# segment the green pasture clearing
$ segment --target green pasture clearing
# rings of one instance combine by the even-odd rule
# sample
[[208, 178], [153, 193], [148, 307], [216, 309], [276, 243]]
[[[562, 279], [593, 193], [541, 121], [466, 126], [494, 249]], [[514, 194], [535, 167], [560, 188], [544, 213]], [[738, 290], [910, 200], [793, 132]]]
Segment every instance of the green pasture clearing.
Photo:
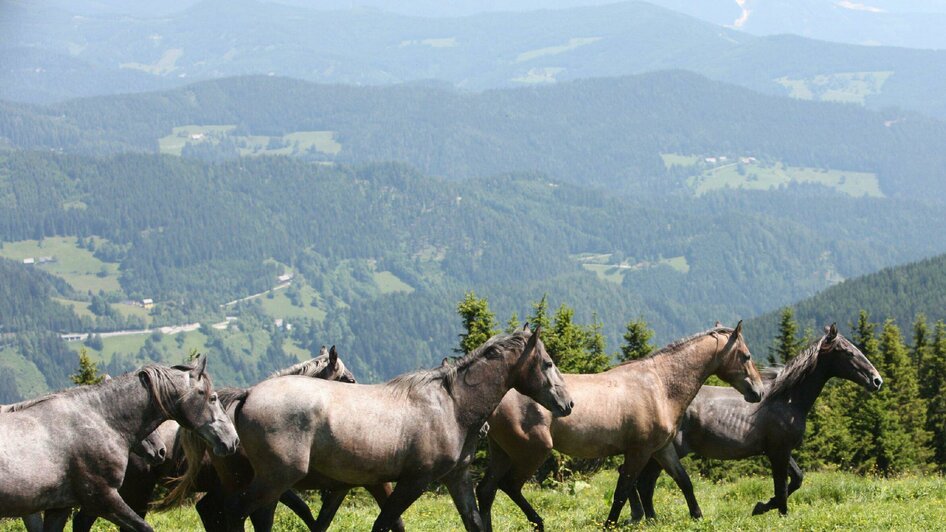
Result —
[[595, 273], [599, 280], [610, 282], [617, 284], [621, 284], [624, 278], [624, 274], [627, 270], [611, 264], [583, 263], [582, 267], [589, 271]]
[[[937, 476], [884, 479], [833, 472], [808, 474], [801, 489], [789, 499], [789, 514], [783, 518], [774, 512], [755, 517], [749, 515], [754, 504], [771, 496], [772, 483], [769, 477], [751, 477], [732, 482], [716, 483], [694, 476], [695, 490], [705, 516], [701, 521], [690, 520], [680, 491], [663, 474], [655, 494], [656, 519], [637, 525], [622, 524], [620, 530], [676, 531], [681, 530], [771, 530], [776, 531], [819, 530], [940, 530], [946, 519], [946, 479]], [[607, 471], [584, 479], [565, 482], [554, 488], [541, 488], [533, 483], [527, 484], [524, 493], [542, 516], [548, 531], [599, 531], [608, 511], [617, 473]], [[441, 532], [464, 529], [449, 495], [441, 488], [426, 493], [403, 514], [405, 528], [419, 532]], [[357, 489], [346, 499], [335, 518], [331, 529], [343, 531], [369, 530], [378, 513], [376, 504], [363, 490]], [[169, 512], [148, 514], [147, 520], [157, 530], [201, 530], [200, 523], [193, 507], [183, 507]], [[506, 532], [532, 530], [521, 513], [501, 491], [493, 508], [494, 530]], [[302, 521], [280, 504], [274, 529], [282, 531], [305, 531]], [[24, 530], [18, 520], [0, 521], [0, 532]], [[99, 520], [94, 531], [116, 530]], [[314, 496], [309, 494], [310, 507], [317, 511], [319, 504]], [[626, 507], [621, 518], [627, 519], [629, 511]]]
[[301, 155], [313, 149], [323, 154], [334, 155], [341, 151], [342, 145], [336, 141], [336, 131], [305, 131], [293, 132], [280, 136], [246, 135], [233, 135], [234, 125], [186, 125], [173, 128], [170, 134], [158, 139], [159, 151], [163, 153], [180, 156], [186, 144], [212, 143], [217, 144], [226, 139], [233, 141], [242, 156], [277, 155]]
[[800, 99], [828, 101], [864, 104], [867, 97], [880, 93], [885, 83], [894, 72], [890, 71], [856, 72], [826, 74], [800, 79], [781, 77], [773, 80], [788, 90], [791, 97]]
[[559, 45], [551, 46], [524, 52], [519, 54], [514, 62], [518, 63], [524, 62], [543, 57], [561, 54], [575, 49], [601, 40], [601, 37], [586, 37], [584, 38], [571, 38], [566, 43]]
[[91, 319], [96, 319], [96, 315], [89, 310], [89, 303], [87, 302], [73, 300], [62, 298], [53, 298], [53, 300], [65, 306], [71, 307], [77, 316], [82, 317], [87, 317]]
[[668, 258], [661, 258], [655, 261], [643, 261], [632, 264], [625, 262], [615, 264], [611, 262], [612, 254], [581, 253], [571, 257], [580, 262], [583, 268], [594, 273], [600, 280], [620, 284], [623, 280], [625, 274], [629, 272], [644, 270], [662, 265], [670, 267], [677, 271], [685, 274], [689, 272], [690, 266], [685, 256], [679, 256]]
[[14, 344], [0, 349], [0, 372], [11, 374], [16, 383], [17, 390], [21, 397], [34, 397], [47, 391], [47, 385], [42, 373], [35, 364], [22, 356]]
[[670, 168], [673, 166], [678, 166], [687, 167], [696, 165], [701, 161], [701, 157], [694, 155], [684, 155], [672, 153], [661, 153], [660, 156], [666, 168]]
[[[20, 262], [27, 258], [34, 258], [37, 262], [34, 266], [62, 278], [76, 290], [82, 292], [120, 292], [118, 264], [104, 262], [93, 256], [92, 252], [77, 246], [75, 237], [49, 237], [41, 241], [31, 240], [12, 242], [4, 242], [0, 252], [0, 256]], [[38, 264], [38, 259], [45, 256], [55, 257], [55, 262]]]
[[268, 294], [257, 298], [266, 314], [274, 318], [282, 318], [286, 319], [297, 318], [311, 318], [320, 321], [324, 320], [326, 313], [324, 309], [312, 304], [313, 299], [321, 302], [321, 298], [316, 290], [304, 282], [298, 276], [291, 282], [300, 288], [302, 306], [295, 306], [287, 295], [288, 287], [272, 291], [272, 299]]
[[707, 170], [700, 175], [688, 178], [688, 184], [694, 191], [696, 195], [701, 195], [713, 190], [728, 188], [739, 188], [755, 190], [768, 190], [792, 183], [802, 183], [817, 184], [833, 188], [852, 197], [883, 197], [876, 174], [872, 173], [787, 166], [780, 163], [770, 166], [758, 164], [742, 165], [734, 163]]
[[375, 271], [373, 274], [373, 278], [375, 283], [382, 294], [401, 292], [410, 293], [414, 291], [414, 288], [399, 278], [393, 273], [389, 271]]

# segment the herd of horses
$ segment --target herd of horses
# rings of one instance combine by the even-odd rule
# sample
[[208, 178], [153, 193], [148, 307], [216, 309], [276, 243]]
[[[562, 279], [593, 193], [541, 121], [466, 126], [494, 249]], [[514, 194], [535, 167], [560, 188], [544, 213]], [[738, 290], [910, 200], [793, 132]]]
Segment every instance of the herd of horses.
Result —
[[[351, 488], [365, 486], [381, 508], [372, 531], [405, 530], [400, 516], [433, 482], [445, 484], [467, 530], [492, 530], [492, 506], [498, 489], [507, 494], [537, 529], [544, 529], [543, 519], [521, 491], [553, 449], [578, 458], [624, 457], [605, 527], [616, 525], [625, 502], [630, 502], [632, 520], [654, 516], [653, 489], [660, 472], [667, 471], [682, 491], [694, 519], [702, 515], [689, 478], [679, 459], [690, 452], [723, 460], [765, 455], [771, 463], [775, 496], [754, 506], [753, 515], [775, 509], [787, 513], [787, 497], [801, 485], [802, 473], [790, 454], [802, 441], [806, 417], [826, 382], [833, 377], [850, 380], [874, 392], [883, 380], [865, 356], [833, 326], [784, 367], [759, 374], [741, 334], [741, 322], [734, 328], [716, 327], [682, 339], [645, 357], [594, 375], [561, 375], [545, 349], [539, 328], [494, 336], [473, 352], [437, 368], [405, 374], [383, 384], [359, 385], [332, 347], [311, 360], [286, 369], [249, 388], [213, 389], [203, 356], [191, 366], [149, 366], [97, 385], [73, 388], [0, 409], [0, 517], [23, 517], [28, 530], [62, 530], [76, 506], [72, 529], [86, 532], [100, 516], [127, 530], [151, 531], [144, 517], [149, 509], [176, 506], [203, 492], [195, 507], [208, 531], [243, 530], [248, 517], [256, 530], [271, 530], [277, 503], [285, 504], [312, 530], [326, 530]], [[475, 488], [470, 467], [480, 438], [487, 434], [490, 458], [484, 476]], [[317, 519], [296, 491], [320, 489], [322, 502]], [[156, 486], [166, 481], [172, 488], [162, 500], [152, 503]], [[712, 374], [732, 387], [704, 386]]]

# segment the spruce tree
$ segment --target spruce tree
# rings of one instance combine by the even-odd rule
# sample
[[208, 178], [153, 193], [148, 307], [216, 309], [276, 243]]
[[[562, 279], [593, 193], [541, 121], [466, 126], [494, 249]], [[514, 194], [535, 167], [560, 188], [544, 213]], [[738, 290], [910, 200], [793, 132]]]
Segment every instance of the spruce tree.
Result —
[[922, 312], [916, 315], [913, 326], [913, 345], [910, 354], [913, 363], [921, 378], [921, 388], [922, 386], [922, 372], [923, 360], [928, 354], [929, 347], [928, 336], [928, 327], [926, 317]]
[[802, 346], [797, 336], [798, 326], [794, 318], [794, 310], [790, 307], [786, 307], [781, 310], [778, 335], [768, 357], [770, 365], [780, 364], [785, 365], [795, 356]]
[[517, 331], [522, 325], [516, 312], [513, 312], [508, 321], [504, 332], [508, 334], [511, 334]]
[[929, 347], [929, 356], [924, 358], [923, 378], [921, 382], [922, 390], [927, 390], [927, 421], [926, 428], [931, 434], [931, 445], [934, 461], [941, 470], [946, 470], [946, 323], [938, 320], [934, 328], [933, 337]]
[[478, 298], [474, 291], [469, 291], [457, 306], [457, 311], [463, 322], [464, 332], [459, 335], [459, 347], [455, 350], [459, 353], [468, 354], [498, 332], [498, 326], [494, 314], [490, 311], [487, 298]]
[[84, 346], [79, 353], [79, 365], [75, 374], [69, 375], [72, 382], [77, 385], [85, 385], [98, 384], [104, 380], [104, 375], [101, 375], [98, 370], [98, 364], [90, 358]]
[[646, 356], [654, 350], [654, 346], [650, 345], [650, 341], [653, 337], [654, 333], [648, 326], [642, 316], [629, 321], [626, 326], [626, 330], [623, 336], [624, 343], [621, 347], [621, 351], [619, 357], [622, 362], [639, 359]]

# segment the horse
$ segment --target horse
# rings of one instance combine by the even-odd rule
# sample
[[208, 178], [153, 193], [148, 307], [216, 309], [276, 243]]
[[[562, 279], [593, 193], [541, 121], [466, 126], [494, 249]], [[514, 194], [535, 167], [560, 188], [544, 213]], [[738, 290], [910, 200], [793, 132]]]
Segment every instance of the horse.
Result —
[[130, 448], [154, 431], [163, 420], [171, 419], [196, 432], [209, 443], [218, 455], [235, 452], [239, 442], [235, 429], [217, 401], [210, 378], [206, 373], [206, 358], [200, 358], [194, 366], [147, 366], [137, 371], [100, 384], [74, 388], [46, 396], [20, 411], [0, 415], [0, 487], [0, 517], [20, 517], [45, 510], [48, 518], [65, 521], [72, 506], [84, 506], [118, 525], [137, 531], [152, 531], [151, 527], [127, 505], [118, 492], [124, 476]]
[[[515, 333], [495, 335], [474, 351], [447, 365], [402, 375], [380, 385], [350, 385], [293, 377], [273, 378], [252, 388], [236, 413], [235, 424], [256, 475], [250, 485], [228, 503], [228, 530], [242, 530], [245, 515], [276, 500], [285, 489], [336, 486], [343, 492], [347, 487], [396, 481], [396, 486], [383, 505], [372, 529], [376, 532], [392, 530], [403, 512], [435, 481], [444, 481], [467, 530], [481, 530], [483, 525], [477, 509], [470, 469], [481, 427], [509, 389], [517, 389], [560, 417], [570, 415], [573, 405], [562, 378], [540, 340], [541, 326], [532, 332], [527, 325]], [[333, 501], [333, 514], [340, 501]]]
[[[177, 485], [159, 506], [164, 507], [175, 505], [194, 491], [206, 491], [205, 495], [197, 504], [197, 510], [206, 531], [218, 530], [226, 526], [224, 502], [228, 492], [236, 491], [252, 479], [254, 473], [250, 464], [241, 452], [223, 459], [211, 457], [209, 462], [205, 460], [206, 446], [198, 439], [186, 436], [182, 440], [182, 448], [187, 458], [187, 464], [194, 464], [194, 469], [184, 473]], [[295, 375], [346, 383], [356, 383], [355, 378], [340, 359], [334, 345], [329, 351], [323, 346], [318, 357], [276, 372], [270, 378]], [[291, 509], [313, 530], [326, 529], [332, 517], [326, 515], [331, 505], [323, 503], [318, 519], [314, 519], [305, 501], [290, 489], [280, 495], [280, 501]], [[236, 406], [248, 393], [249, 388], [226, 388], [218, 391], [225, 410], [232, 414]], [[275, 504], [251, 514], [255, 529], [265, 527], [265, 522], [271, 522]], [[392, 491], [389, 483], [366, 487], [381, 505]], [[338, 495], [330, 491], [323, 491], [323, 501], [336, 499]], [[197, 479], [196, 483], [187, 479]], [[339, 501], [345, 497], [343, 492]], [[404, 530], [401, 524], [398, 529]]]
[[[566, 454], [582, 458], [601, 458], [623, 453], [624, 458], [615, 492], [615, 504], [633, 484], [641, 470], [653, 454], [663, 462], [663, 450], [674, 434], [680, 418], [704, 381], [711, 375], [716, 375], [736, 388], [747, 402], [758, 402], [762, 398], [763, 384], [741, 335], [742, 321], [733, 329], [719, 326], [677, 341], [642, 359], [623, 363], [600, 374], [566, 374], [564, 380], [578, 405], [568, 418], [555, 417], [540, 405], [516, 392], [509, 392], [488, 420], [489, 463], [483, 479], [477, 487], [479, 506], [487, 530], [492, 530], [491, 509], [497, 489], [501, 489], [516, 503], [536, 529], [544, 530], [543, 520], [522, 494], [522, 487], [554, 449]], [[619, 517], [621, 506], [613, 505], [606, 524], [613, 525]]]
[[[160, 465], [165, 460], [167, 453], [167, 448], [156, 430], [143, 440], [137, 443], [130, 449], [129, 462], [129, 468], [132, 462], [139, 461], [150, 466]], [[23, 522], [27, 532], [44, 532], [44, 516], [38, 512], [23, 517]], [[42, 402], [45, 398], [38, 398], [19, 403], [7, 405], [0, 405], [0, 413], [16, 412]], [[59, 512], [52, 516], [48, 529], [61, 529], [65, 522], [62, 518], [64, 514], [68, 519], [68, 513]], [[61, 524], [53, 524], [54, 521], [61, 521]], [[121, 492], [119, 492], [127, 502], [127, 498]]]
[[[769, 459], [774, 480], [775, 495], [767, 502], [758, 502], [751, 513], [758, 516], [777, 507], [781, 514], [787, 514], [787, 498], [802, 485], [803, 473], [790, 453], [803, 442], [807, 417], [827, 381], [836, 377], [853, 382], [872, 392], [880, 389], [883, 379], [865, 355], [847, 339], [838, 333], [836, 324], [825, 328], [825, 334], [806, 348], [779, 370], [767, 389], [765, 398], [759, 405], [749, 405], [743, 402], [728, 388], [704, 386], [686, 411], [673, 441], [678, 458], [693, 453], [710, 458], [728, 460], [764, 455]], [[661, 472], [661, 465], [651, 459], [637, 483], [645, 515], [654, 518], [653, 497], [655, 483]], [[685, 497], [694, 498], [691, 482], [682, 484], [690, 488]], [[678, 459], [671, 467], [683, 471]], [[790, 479], [786, 487], [786, 475]]]

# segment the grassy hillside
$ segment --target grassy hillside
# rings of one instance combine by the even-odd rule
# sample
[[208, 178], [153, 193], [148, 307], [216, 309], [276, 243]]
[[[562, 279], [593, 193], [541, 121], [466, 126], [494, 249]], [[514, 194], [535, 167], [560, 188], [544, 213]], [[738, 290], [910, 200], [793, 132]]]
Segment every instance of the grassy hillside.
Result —
[[[771, 478], [756, 477], [730, 482], [714, 483], [694, 476], [695, 492], [706, 517], [697, 523], [690, 519], [678, 489], [663, 476], [654, 496], [658, 518], [639, 527], [625, 526], [621, 529], [672, 530], [826, 530], [849, 529], [880, 530], [935, 530], [946, 517], [946, 481], [941, 477], [908, 477], [896, 479], [868, 478], [842, 473], [811, 473], [806, 475], [803, 487], [789, 499], [789, 515], [781, 518], [775, 511], [760, 517], [749, 516], [754, 503], [771, 497]], [[570, 481], [551, 488], [540, 488], [533, 484], [527, 485], [524, 493], [543, 517], [549, 530], [598, 531], [608, 511], [616, 477], [616, 473], [604, 472], [589, 478]], [[426, 532], [462, 529], [462, 523], [448, 495], [442, 489], [423, 495], [403, 516], [406, 528]], [[359, 489], [347, 498], [333, 522], [333, 530], [368, 530], [378, 514], [377, 507], [367, 494]], [[499, 493], [493, 512], [495, 530], [510, 531], [529, 530], [529, 523], [503, 493]], [[150, 514], [147, 520], [158, 530], [179, 530], [200, 528], [196, 512], [190, 507], [160, 514]], [[300, 520], [280, 505], [275, 525], [280, 530], [305, 531]], [[18, 521], [0, 521], [0, 531], [9, 532], [22, 529]], [[100, 520], [96, 530], [109, 530]], [[316, 511], [320, 503], [313, 500], [309, 505]]]

